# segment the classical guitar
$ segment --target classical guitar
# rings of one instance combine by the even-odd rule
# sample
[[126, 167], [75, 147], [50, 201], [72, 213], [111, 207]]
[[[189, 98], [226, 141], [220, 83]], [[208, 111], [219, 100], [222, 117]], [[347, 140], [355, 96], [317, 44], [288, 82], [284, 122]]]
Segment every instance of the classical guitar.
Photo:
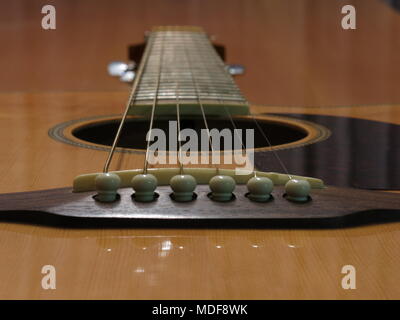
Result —
[[[132, 269], [136, 276], [149, 273], [147, 281], [152, 281], [156, 266], [143, 255], [149, 249], [164, 261], [173, 249], [183, 252], [209, 229], [221, 232], [244, 232], [243, 228], [258, 228], [248, 233], [249, 250], [257, 250], [270, 244], [257, 238], [263, 232], [270, 232], [279, 238], [277, 227], [291, 229], [346, 228], [353, 226], [396, 221], [400, 220], [400, 201], [399, 194], [368, 189], [394, 189], [399, 186], [398, 171], [394, 171], [390, 179], [381, 179], [381, 169], [372, 158], [366, 166], [368, 145], [378, 142], [369, 140], [358, 145], [360, 158], [355, 162], [340, 158], [341, 149], [349, 147], [346, 130], [370, 130], [378, 132], [388, 124], [362, 119], [296, 113], [284, 114], [276, 110], [250, 105], [232, 78], [237, 71], [226, 66], [220, 51], [213, 46], [203, 29], [196, 27], [156, 27], [146, 37], [146, 42], [135, 67], [113, 63], [109, 71], [133, 82], [125, 107], [100, 105], [95, 114], [67, 112], [63, 120], [40, 129], [48, 142], [49, 153], [59, 161], [59, 170], [48, 177], [39, 174], [35, 179], [44, 182], [35, 190], [0, 194], [0, 218], [3, 224], [18, 234], [28, 234], [24, 241], [35, 240], [35, 232], [43, 233], [43, 239], [56, 242], [65, 257], [53, 262], [45, 253], [53, 250], [46, 244], [47, 249], [33, 260], [35, 265], [56, 263], [65, 290], [58, 289], [57, 297], [109, 297], [109, 287], [102, 281], [98, 291], [84, 290], [84, 294], [74, 290], [65, 273], [80, 256], [74, 253], [86, 238], [92, 245], [84, 248], [82, 254], [92, 257], [96, 254], [111, 254], [115, 251], [132, 258], [131, 252], [122, 253], [121, 248], [138, 252], [140, 259]], [[143, 292], [132, 292], [132, 283], [115, 287], [117, 297], [171, 298], [167, 284], [159, 293], [154, 293], [136, 277]], [[216, 294], [204, 284], [201, 295], [174, 293], [172, 297], [244, 297], [235, 290]], [[52, 180], [65, 173], [68, 168], [74, 168], [69, 172], [70, 184], [61, 188], [45, 188], [46, 179]], [[247, 284], [252, 283], [257, 289], [257, 283], [249, 278], [250, 282], [238, 283], [248, 297], [267, 297], [259, 287], [253, 296]], [[107, 259], [109, 265], [94, 275], [101, 278], [117, 264]], [[36, 161], [35, 155], [31, 155], [34, 168], [46, 168], [46, 160]], [[167, 270], [185, 268], [184, 261], [179, 258]], [[33, 296], [47, 297], [50, 293], [43, 292], [30, 285]], [[216, 236], [211, 239], [213, 249], [224, 249]], [[254, 257], [251, 268], [258, 267], [266, 259]], [[151, 242], [159, 234], [168, 236], [160, 244]], [[183, 228], [177, 240], [173, 240], [174, 227]], [[89, 271], [90, 259], [79, 267]], [[13, 295], [22, 297], [32, 296], [22, 291]], [[124, 234], [134, 242], [120, 242]], [[105, 238], [100, 238], [98, 232], [108, 233]], [[350, 169], [356, 179], [348, 179]], [[240, 166], [231, 159], [241, 159]], [[394, 124], [390, 130], [400, 132]], [[224, 238], [224, 243], [229, 246], [230, 239]], [[197, 257], [198, 264], [206, 263]]]

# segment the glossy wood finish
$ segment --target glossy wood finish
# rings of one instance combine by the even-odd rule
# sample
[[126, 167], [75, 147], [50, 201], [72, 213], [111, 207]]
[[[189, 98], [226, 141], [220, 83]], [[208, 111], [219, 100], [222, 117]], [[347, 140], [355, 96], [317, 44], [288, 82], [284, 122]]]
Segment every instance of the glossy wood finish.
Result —
[[[106, 157], [105, 152], [76, 148], [50, 139], [46, 134], [49, 128], [66, 120], [121, 112], [127, 96], [127, 87], [106, 76], [104, 67], [110, 60], [126, 58], [126, 45], [141, 41], [144, 30], [159, 24], [201, 24], [228, 48], [228, 61], [244, 63], [248, 69], [248, 74], [237, 81], [250, 101], [271, 107], [253, 107], [253, 112], [304, 113], [348, 116], [400, 124], [399, 59], [399, 16], [379, 1], [286, 1], [191, 1], [186, 3], [166, 1], [137, 2], [129, 1], [97, 1], [93, 11], [94, 1], [55, 1], [59, 15], [57, 31], [45, 33], [40, 28], [40, 1], [1, 2], [1, 38], [8, 48], [2, 51], [0, 82], [3, 91], [0, 95], [0, 192], [26, 191], [68, 186], [77, 174], [101, 169]], [[245, 298], [312, 298], [321, 299], [400, 298], [400, 244], [400, 223], [396, 223], [332, 230], [246, 229], [242, 230], [188, 229], [67, 229], [7, 223], [0, 223], [0, 298], [132, 298], [136, 299]], [[340, 6], [355, 3], [359, 9], [357, 31], [345, 33], [340, 29]], [[41, 267], [48, 263], [57, 268], [57, 290], [47, 292], [41, 288]], [[341, 286], [341, 268], [349, 263], [357, 268], [357, 290], [343, 290]], [[134, 167], [141, 165], [143, 158], [124, 156], [116, 159], [115, 166]], [[108, 19], [113, 14], [120, 19]]]
[[[217, 230], [213, 229], [199, 230], [172, 229], [78, 230], [6, 223], [0, 223], [0, 252], [3, 258], [0, 264], [0, 298], [128, 298], [142, 299], [163, 298], [345, 298], [400, 298], [398, 269], [400, 262], [398, 258], [400, 231], [400, 223], [395, 223], [334, 230]], [[68, 186], [76, 174], [93, 171], [94, 164], [102, 164], [106, 158], [104, 152], [74, 147], [51, 140], [44, 129], [68, 118], [75, 119], [89, 113], [107, 114], [109, 107], [123, 102], [125, 94], [115, 93], [0, 94], [2, 159], [0, 188], [2, 193]], [[399, 107], [381, 107], [379, 114], [370, 107], [361, 108], [302, 109], [298, 111], [318, 112], [374, 118], [378, 116], [400, 122], [400, 117], [394, 118]], [[41, 267], [46, 264], [55, 264], [58, 274], [57, 290], [51, 292], [41, 289]], [[341, 289], [341, 267], [346, 264], [352, 264], [358, 269], [357, 290], [349, 291]], [[121, 160], [126, 167], [142, 165], [142, 160], [125, 155]], [[16, 107], [25, 112], [17, 117], [13, 113]], [[279, 108], [280, 112], [294, 108]], [[274, 108], [261, 108], [268, 111]]]

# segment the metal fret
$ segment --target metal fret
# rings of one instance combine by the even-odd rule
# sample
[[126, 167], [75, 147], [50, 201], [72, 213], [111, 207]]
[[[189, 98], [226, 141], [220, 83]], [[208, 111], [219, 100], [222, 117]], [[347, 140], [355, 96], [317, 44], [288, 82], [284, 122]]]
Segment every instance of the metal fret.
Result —
[[[148, 38], [153, 44], [136, 91], [136, 94], [131, 106], [145, 105], [156, 99], [159, 104], [166, 103], [179, 99], [182, 105], [189, 101], [192, 105], [194, 100], [199, 98], [206, 104], [213, 101], [219, 101], [227, 104], [248, 105], [246, 101], [230, 74], [225, 70], [223, 62], [214, 49], [205, 33], [196, 31], [162, 30], [152, 32]], [[163, 54], [163, 65], [161, 74], [159, 74], [159, 64], [161, 54]], [[153, 89], [159, 78], [159, 88], [156, 94]], [[193, 86], [192, 76], [195, 76], [197, 83], [197, 89]], [[179, 97], [176, 92], [176, 84], [179, 80]], [[190, 65], [185, 57], [185, 53], [190, 56]]]

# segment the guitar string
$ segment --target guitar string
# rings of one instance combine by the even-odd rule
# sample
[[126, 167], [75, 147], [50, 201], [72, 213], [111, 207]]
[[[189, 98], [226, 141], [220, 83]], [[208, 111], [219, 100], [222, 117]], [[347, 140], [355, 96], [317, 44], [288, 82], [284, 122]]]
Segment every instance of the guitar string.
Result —
[[[271, 142], [267, 135], [262, 128], [257, 120], [251, 112], [250, 115], [252, 118], [258, 129], [261, 133], [263, 137], [266, 141], [271, 150], [279, 164], [289, 178], [290, 179], [292, 179], [292, 175], [289, 173], [287, 168], [279, 156], [277, 152], [273, 147]], [[219, 63], [218, 64], [221, 69], [223, 72], [228, 73], [227, 69], [226, 69], [225, 65], [221, 59], [218, 59]], [[236, 129], [236, 126], [230, 113], [228, 114], [233, 125]], [[211, 46], [214, 50], [217, 55], [216, 49]], [[254, 169], [254, 174], [256, 177], [256, 172]], [[249, 106], [246, 100], [247, 107], [250, 107]], [[242, 147], [244, 148], [243, 141], [242, 143]], [[221, 101], [219, 98], [219, 102], [221, 103]], [[226, 108], [225, 106], [225, 110], [227, 110]]]
[[[181, 130], [180, 109], [180, 85], [179, 74], [176, 80], [176, 86], [175, 90], [176, 102], [177, 126], [177, 130], [178, 132], [177, 137], [178, 151], [178, 155], [179, 169], [181, 176], [183, 173], [182, 152], [181, 134]], [[177, 40], [177, 44], [176, 48], [179, 48], [179, 40], [182, 42], [180, 46], [184, 46], [184, 40], [178, 38], [180, 37], [178, 35]], [[179, 54], [175, 54], [173, 59], [174, 63], [176, 63], [179, 56]]]
[[[229, 111], [226, 107], [226, 106], [222, 104], [222, 102], [219, 98], [219, 103], [223, 105], [224, 111], [225, 111], [229, 118], [232, 125], [237, 136], [240, 141], [242, 148], [242, 155], [245, 149], [247, 153], [247, 149], [244, 144], [243, 141], [242, 137], [239, 135], [237, 127], [230, 112]], [[256, 177], [257, 175], [256, 170], [253, 169], [254, 176]], [[233, 145], [233, 153], [236, 152]]]
[[[232, 125], [233, 129], [234, 127], [234, 132], [237, 136], [238, 137], [242, 147], [242, 152], [247, 149], [246, 148], [244, 145], [242, 137], [239, 135], [237, 127], [233, 119], [231, 114], [224, 104], [223, 103], [222, 99], [219, 97], [218, 96], [217, 102], [223, 107], [225, 112], [228, 116]], [[202, 58], [200, 60], [204, 68], [207, 69], [207, 66]], [[210, 76], [211, 81], [215, 86], [214, 78], [215, 77]], [[254, 176], [256, 176], [256, 172], [257, 171], [253, 170], [254, 174]], [[215, 54], [219, 54], [216, 52], [215, 50]], [[226, 71], [224, 66], [224, 72]], [[211, 73], [208, 70], [209, 74]], [[212, 46], [211, 44], [211, 48], [213, 48]], [[233, 148], [233, 152], [235, 152], [234, 150]]]
[[[194, 69], [192, 68], [193, 64], [191, 60], [190, 61], [190, 56], [187, 51], [185, 44], [184, 47], [184, 51], [186, 59], [188, 63], [189, 71], [195, 91], [196, 95], [196, 98], [200, 107], [201, 112], [204, 124], [207, 132], [208, 138], [209, 147], [211, 148], [211, 152], [214, 153], [214, 149], [212, 143], [212, 141], [209, 128], [207, 119], [206, 118], [205, 112], [202, 100], [200, 95], [201, 93], [198, 87], [198, 84], [194, 75], [192, 71]], [[219, 166], [215, 165], [217, 176], [219, 173]], [[196, 42], [192, 41], [194, 44], [193, 48], [194, 46], [195, 48], [195, 43]], [[208, 154], [208, 159], [209, 157], [209, 152]]]
[[152, 105], [151, 114], [148, 132], [146, 136], [148, 135], [146, 150], [143, 169], [143, 174], [147, 174], [148, 168], [148, 160], [150, 143], [154, 120], [155, 111], [157, 102], [161, 76], [162, 64], [164, 53], [165, 32], [161, 32], [161, 46], [159, 54], [160, 55], [159, 59], [157, 77], [156, 82], [155, 93]]
[[128, 114], [130, 108], [135, 99], [136, 94], [139, 82], [141, 80], [145, 65], [147, 65], [148, 58], [150, 54], [151, 49], [153, 45], [154, 41], [152, 40], [146, 48], [143, 57], [143, 62], [139, 68], [132, 87], [125, 109], [123, 114], [116, 134], [114, 140], [103, 168], [103, 172], [106, 173], [110, 170], [109, 169], [116, 147], [119, 141], [122, 130]]
[[[213, 147], [209, 128], [204, 109], [203, 102], [201, 101], [200, 92], [196, 79], [191, 68], [192, 63], [185, 47], [184, 49], [188, 64], [192, 81], [195, 86], [195, 90], [208, 136], [209, 144], [212, 152], [215, 151]], [[111, 161], [117, 143], [130, 106], [135, 94], [137, 85], [139, 81], [135, 81], [134, 85], [123, 116], [113, 144], [113, 146], [110, 152], [104, 168], [104, 172], [108, 172], [109, 165]], [[154, 119], [155, 108], [157, 101], [159, 87], [161, 72], [162, 62], [164, 47], [164, 36], [162, 42], [160, 57], [158, 77], [157, 76], [156, 93], [153, 102], [151, 116], [149, 134], [151, 136]], [[254, 115], [251, 115], [254, 122], [271, 149], [280, 165], [289, 177], [292, 178], [283, 162], [273, 148], [271, 143], [268, 137], [255, 118]], [[178, 94], [176, 91], [177, 103], [178, 130], [179, 134], [178, 140], [179, 146], [179, 156], [180, 170], [182, 173], [183, 167], [181, 160], [180, 126], [180, 121], [179, 116], [180, 110], [179, 106], [180, 104]], [[147, 143], [146, 153], [144, 167], [144, 172], [147, 173], [149, 148], [150, 138]], [[237, 135], [237, 128], [231, 115], [225, 106], [224, 107], [225, 111], [228, 115]], [[137, 79], [141, 79], [139, 75], [141, 75], [149, 55], [147, 52], [146, 58], [146, 62], [138, 72], [138, 76]], [[240, 136], [238, 136], [241, 142], [242, 148], [245, 149], [243, 141]], [[219, 104], [223, 104], [220, 98], [218, 98]], [[224, 65], [223, 67], [223, 72], [227, 72]], [[151, 44], [151, 46], [153, 45], [154, 39]], [[203, 64], [205, 63], [200, 59]], [[217, 172], [219, 169], [217, 166]], [[256, 175], [255, 169], [254, 174]]]
[[176, 102], [177, 122], [177, 127], [178, 133], [177, 137], [178, 149], [178, 160], [180, 169], [180, 173], [182, 176], [183, 172], [182, 153], [181, 147], [182, 149], [181, 140], [181, 133], [180, 116], [180, 112], [179, 87], [179, 81], [177, 78], [176, 90], [175, 95], [176, 93]]
[[258, 129], [261, 133], [271, 149], [272, 152], [279, 163], [281, 167], [282, 167], [289, 179], [292, 179], [292, 175], [289, 173], [287, 168], [279, 156], [277, 152], [273, 147], [272, 144], [266, 134], [253, 114], [250, 114]]

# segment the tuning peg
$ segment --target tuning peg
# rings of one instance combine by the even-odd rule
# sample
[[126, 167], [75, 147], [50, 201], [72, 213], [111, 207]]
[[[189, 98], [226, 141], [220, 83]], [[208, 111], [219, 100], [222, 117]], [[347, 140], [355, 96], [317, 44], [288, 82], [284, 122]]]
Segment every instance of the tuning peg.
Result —
[[234, 76], [235, 75], [240, 75], [244, 74], [245, 70], [245, 67], [243, 65], [237, 64], [228, 64], [230, 65], [226, 65], [226, 68], [229, 73]]
[[136, 65], [136, 63], [132, 61], [131, 61], [127, 63], [120, 61], [113, 61], [108, 64], [108, 73], [110, 76], [121, 77], [127, 72], [132, 71], [135, 69]]
[[125, 73], [121, 75], [120, 80], [122, 82], [130, 83], [133, 82], [134, 79], [136, 75], [137, 74], [133, 71], [126, 71]]

